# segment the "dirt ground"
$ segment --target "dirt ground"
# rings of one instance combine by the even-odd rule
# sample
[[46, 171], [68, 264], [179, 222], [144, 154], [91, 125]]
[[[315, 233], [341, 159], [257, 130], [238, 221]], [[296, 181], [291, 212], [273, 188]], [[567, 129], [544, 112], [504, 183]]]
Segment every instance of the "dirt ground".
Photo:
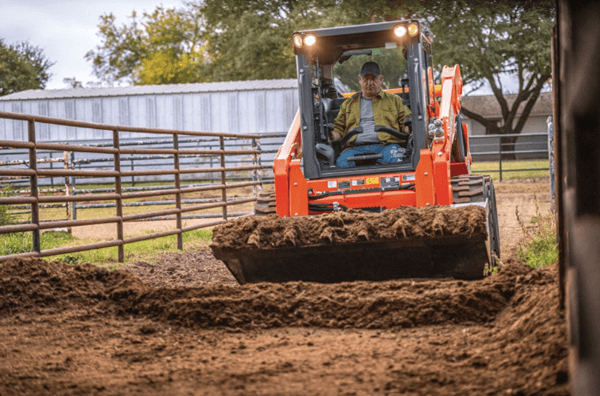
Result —
[[158, 264], [134, 263], [124, 270], [112, 271], [88, 265], [75, 266], [33, 259], [14, 260], [0, 266], [0, 395], [161, 395], [376, 395], [569, 395], [564, 313], [558, 310], [557, 266], [536, 271], [504, 255], [517, 246], [520, 227], [514, 213], [517, 205], [525, 220], [535, 214], [534, 192], [542, 212], [547, 204], [544, 186], [531, 183], [523, 185], [497, 185], [504, 265], [497, 275], [476, 281], [410, 279], [398, 281], [327, 284], [302, 283], [238, 285], [225, 268], [207, 249], [180, 254], [166, 253]]
[[502, 257], [510, 257], [515, 254], [524, 235], [518, 220], [517, 215], [523, 220], [526, 226], [533, 216], [541, 214], [548, 214], [550, 209], [550, 184], [548, 179], [529, 181], [513, 180], [505, 181], [501, 183], [495, 182], [498, 214], [498, 220], [500, 228], [501, 253]]

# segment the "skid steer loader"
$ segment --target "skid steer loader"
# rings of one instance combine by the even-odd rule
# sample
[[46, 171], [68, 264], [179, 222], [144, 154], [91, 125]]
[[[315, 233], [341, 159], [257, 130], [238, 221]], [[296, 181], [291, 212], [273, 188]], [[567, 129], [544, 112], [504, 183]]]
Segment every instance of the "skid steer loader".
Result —
[[[298, 281], [335, 282], [359, 280], [384, 280], [405, 277], [451, 276], [470, 279], [483, 277], [487, 266], [495, 266], [495, 257], [501, 256], [494, 188], [489, 176], [471, 175], [471, 158], [467, 128], [461, 119], [462, 82], [459, 65], [442, 68], [440, 85], [434, 85], [431, 49], [433, 39], [428, 24], [419, 20], [398, 21], [300, 31], [293, 34], [292, 41], [296, 57], [299, 94], [299, 108], [284, 142], [274, 160], [275, 194], [261, 194], [254, 214], [263, 215], [272, 223], [275, 212], [279, 220], [269, 228], [258, 219], [238, 219], [215, 228], [211, 247], [216, 257], [224, 262], [240, 283], [267, 281], [275, 282]], [[406, 151], [403, 162], [382, 164], [378, 155], [357, 155], [349, 159], [356, 165], [350, 168], [336, 167], [336, 160], [348, 139], [361, 132], [360, 127], [348, 132], [341, 141], [332, 141], [330, 135], [341, 105], [354, 92], [361, 63], [374, 60], [380, 64], [385, 81], [382, 89], [399, 96], [411, 112], [411, 119], [404, 122], [412, 131], [411, 135], [382, 125], [375, 128], [403, 140]], [[360, 217], [372, 230], [389, 210], [400, 210], [411, 207], [432, 219], [431, 232], [425, 234], [386, 236], [382, 232], [363, 233], [361, 238], [344, 238], [327, 237], [309, 245], [260, 243], [261, 233], [298, 233], [311, 228], [305, 217], [321, 221], [342, 211], [357, 213], [356, 209], [373, 213]], [[453, 213], [462, 216], [464, 205], [479, 211], [477, 227], [447, 234], [439, 223]], [[336, 223], [355, 220], [337, 216]], [[233, 237], [236, 243], [225, 243], [226, 237]], [[235, 221], [247, 223], [236, 226]]]

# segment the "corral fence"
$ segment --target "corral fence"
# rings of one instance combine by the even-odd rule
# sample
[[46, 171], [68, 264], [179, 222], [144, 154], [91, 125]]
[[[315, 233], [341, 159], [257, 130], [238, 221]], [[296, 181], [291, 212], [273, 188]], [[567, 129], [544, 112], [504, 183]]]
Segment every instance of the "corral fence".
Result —
[[[42, 257], [117, 246], [119, 262], [123, 261], [125, 244], [177, 234], [177, 247], [182, 250], [182, 236], [184, 232], [217, 225], [232, 217], [248, 215], [250, 212], [229, 212], [227, 207], [255, 202], [259, 191], [263, 184], [273, 183], [273, 160], [286, 135], [285, 132], [246, 134], [186, 131], [117, 126], [14, 113], [0, 112], [0, 117], [27, 123], [27, 141], [0, 141], [0, 188], [9, 187], [12, 196], [0, 196], [0, 205], [10, 205], [12, 214], [30, 216], [30, 220], [15, 224], [0, 227], [0, 233], [32, 232], [33, 251], [16, 255], [0, 256], [0, 262], [13, 257]], [[552, 139], [552, 134], [543, 132], [514, 135], [529, 141], [527, 145], [505, 144], [502, 138], [513, 135], [470, 135], [470, 147], [473, 158], [498, 161], [498, 168], [486, 172], [498, 172], [501, 181], [505, 172], [550, 170], [547, 168], [503, 168], [503, 156], [511, 154], [527, 158], [548, 158], [550, 145], [544, 142]], [[40, 249], [40, 231], [79, 226], [116, 223], [118, 239], [92, 244], [44, 250]], [[113, 131], [112, 140], [56, 142], [36, 142], [36, 124], [50, 124]], [[122, 235], [125, 222], [175, 220], [176, 226], [173, 230], [126, 238]], [[116, 216], [90, 219], [77, 215], [82, 211], [115, 207]], [[40, 209], [64, 208], [64, 219], [47, 221], [40, 220]], [[141, 213], [123, 214], [123, 207], [174, 206], [173, 208]], [[228, 196], [227, 190], [252, 188], [252, 193], [247, 196]], [[217, 196], [185, 199], [182, 195], [188, 193], [203, 193], [217, 192]], [[202, 220], [197, 224], [183, 226], [183, 220]], [[158, 139], [134, 136], [142, 134], [159, 135]], [[145, 199], [174, 195], [174, 199]], [[221, 208], [221, 213], [206, 213], [214, 208]], [[120, 139], [120, 133], [128, 133], [129, 138]]]
[[[117, 246], [119, 263], [124, 261], [124, 245], [145, 240], [177, 234], [177, 247], [183, 249], [182, 233], [220, 224], [228, 220], [228, 206], [255, 202], [261, 182], [261, 171], [259, 135], [227, 133], [187, 131], [117, 126], [6, 112], [0, 112], [0, 117], [27, 123], [27, 140], [0, 140], [0, 146], [16, 153], [25, 150], [28, 158], [5, 161], [0, 168], [0, 178], [4, 185], [11, 185], [11, 191], [19, 191], [18, 195], [0, 197], [0, 205], [29, 206], [30, 222], [0, 226], [0, 233], [32, 232], [32, 252], [0, 256], [0, 261], [18, 257], [43, 257]], [[41, 250], [40, 235], [43, 230], [98, 224], [116, 224], [117, 238], [109, 241], [69, 247]], [[50, 124], [113, 131], [113, 141], [99, 144], [36, 142], [36, 124]], [[164, 219], [169, 216], [176, 221], [175, 229], [138, 236], [124, 238], [123, 223], [146, 219]], [[76, 219], [69, 215], [69, 203], [88, 203], [101, 201], [114, 201], [108, 205], [115, 207], [116, 215], [111, 217], [84, 219]], [[130, 204], [126, 200], [161, 196], [174, 195], [174, 208], [143, 213], [123, 214], [123, 208]], [[203, 211], [221, 207], [220, 219], [183, 227], [184, 213]], [[141, 157], [148, 161], [171, 160], [170, 168], [161, 166], [150, 169], [122, 169], [123, 160]], [[159, 139], [141, 148], [139, 144], [128, 145], [120, 140], [121, 132], [164, 135]], [[45, 221], [40, 220], [41, 205], [63, 205], [66, 209], [67, 219]], [[130, 177], [158, 177], [159, 185], [123, 187], [123, 180]], [[210, 139], [219, 143], [216, 149], [182, 147], [181, 142], [190, 143], [190, 137], [200, 141]], [[220, 191], [220, 197], [206, 200], [183, 200], [182, 194]], [[228, 189], [252, 188], [252, 196], [228, 198]], [[93, 188], [73, 190], [74, 180], [83, 178]], [[184, 158], [199, 158], [211, 156], [212, 166], [202, 166], [207, 162], [180, 161]], [[70, 153], [86, 153], [93, 156], [78, 163], [75, 155]], [[78, 169], [78, 164], [101, 163], [107, 166]], [[63, 179], [62, 188], [55, 188], [53, 177]], [[238, 164], [249, 158], [250, 164]], [[182, 185], [182, 177], [191, 184]], [[110, 181], [110, 188], [104, 187]]]

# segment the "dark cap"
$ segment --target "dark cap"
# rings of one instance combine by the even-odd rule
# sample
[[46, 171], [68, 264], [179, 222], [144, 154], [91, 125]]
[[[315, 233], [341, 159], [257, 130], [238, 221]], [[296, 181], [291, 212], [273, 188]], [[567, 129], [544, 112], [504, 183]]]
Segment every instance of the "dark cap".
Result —
[[360, 75], [364, 77], [365, 75], [370, 74], [375, 75], [373, 76], [378, 77], [381, 73], [381, 71], [379, 65], [375, 62], [367, 62], [362, 65], [360, 72]]

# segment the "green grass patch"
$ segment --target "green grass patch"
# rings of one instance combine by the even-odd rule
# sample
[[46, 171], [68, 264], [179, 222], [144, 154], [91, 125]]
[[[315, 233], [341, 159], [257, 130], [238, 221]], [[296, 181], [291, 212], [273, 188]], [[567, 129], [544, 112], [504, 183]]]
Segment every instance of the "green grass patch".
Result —
[[[502, 161], [502, 180], [517, 179], [524, 179], [549, 177], [549, 160], [524, 160], [520, 161]], [[474, 162], [471, 167], [473, 173], [487, 174], [491, 176], [493, 180], [499, 180], [499, 161], [491, 161], [489, 162]], [[545, 167], [545, 170], [526, 171], [515, 171], [518, 169], [541, 169]]]
[[517, 217], [525, 236], [524, 242], [519, 249], [517, 253], [517, 259], [534, 268], [538, 268], [551, 265], [558, 261], [558, 246], [556, 236], [556, 222], [554, 214], [550, 212], [543, 215], [538, 212], [527, 224], [520, 218], [517, 210]]
[[[177, 252], [177, 235], [169, 236], [125, 245], [125, 261], [156, 261], [163, 252]], [[111, 247], [102, 249], [73, 253], [48, 257], [46, 259], [51, 261], [56, 260], [71, 264], [88, 263], [113, 269], [122, 268], [122, 264], [118, 262], [118, 247]], [[32, 232], [22, 233], [0, 234], [0, 256], [24, 253], [33, 251], [32, 238]], [[50, 231], [41, 234], [41, 250], [83, 245], [98, 242], [97, 240], [79, 239], [67, 233]], [[207, 245], [212, 237], [212, 230], [201, 229], [184, 233], [183, 237], [184, 249], [192, 249]], [[147, 235], [156, 231], [147, 231]]]

